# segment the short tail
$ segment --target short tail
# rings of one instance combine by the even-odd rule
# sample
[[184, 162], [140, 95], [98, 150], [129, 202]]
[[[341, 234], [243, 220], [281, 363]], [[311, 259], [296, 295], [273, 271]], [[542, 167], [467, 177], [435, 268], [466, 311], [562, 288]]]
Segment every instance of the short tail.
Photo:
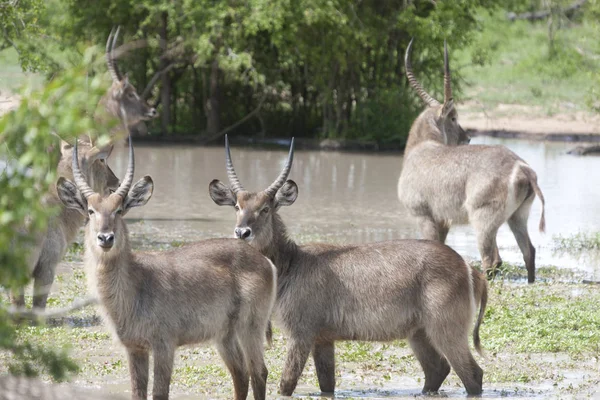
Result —
[[473, 332], [473, 340], [475, 348], [479, 354], [483, 356], [483, 352], [481, 345], [479, 330], [484, 317], [488, 299], [488, 285], [486, 277], [473, 267], [472, 270], [474, 289], [475, 303], [480, 305], [479, 313], [477, 319]]
[[535, 194], [537, 195], [540, 200], [542, 204], [542, 211], [540, 220], [539, 225], [539, 231], [544, 233], [546, 228], [545, 219], [545, 200], [542, 192], [537, 182], [537, 176], [535, 172], [529, 166], [525, 164], [521, 166], [521, 169], [528, 179], [533, 189]]
[[269, 320], [267, 325], [266, 334], [266, 338], [269, 349], [270, 348], [272, 347], [272, 339], [273, 335], [272, 326], [271, 320]]

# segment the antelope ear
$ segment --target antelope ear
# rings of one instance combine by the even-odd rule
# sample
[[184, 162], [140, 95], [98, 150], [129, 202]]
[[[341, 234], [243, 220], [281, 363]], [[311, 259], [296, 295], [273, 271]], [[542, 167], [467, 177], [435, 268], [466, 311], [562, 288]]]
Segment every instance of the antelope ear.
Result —
[[209, 185], [209, 194], [211, 198], [217, 205], [224, 206], [235, 206], [237, 201], [235, 195], [228, 186], [227, 186], [220, 181], [216, 179], [211, 181]]
[[137, 182], [135, 184], [129, 191], [123, 203], [123, 214], [125, 214], [129, 209], [145, 205], [151, 197], [153, 192], [153, 182], [151, 176], [145, 176]]
[[289, 206], [293, 204], [296, 200], [298, 195], [298, 187], [296, 183], [292, 180], [287, 180], [280, 190], [277, 191], [275, 198], [276, 206]]
[[74, 183], [71, 182], [63, 177], [60, 177], [57, 182], [56, 186], [58, 195], [61, 201], [67, 208], [74, 209], [82, 213], [83, 215], [87, 215], [87, 201], [81, 194]]
[[443, 119], [447, 118], [450, 113], [454, 110], [454, 103], [453, 99], [449, 100], [443, 104], [443, 106], [440, 110], [439, 118], [443, 118]]

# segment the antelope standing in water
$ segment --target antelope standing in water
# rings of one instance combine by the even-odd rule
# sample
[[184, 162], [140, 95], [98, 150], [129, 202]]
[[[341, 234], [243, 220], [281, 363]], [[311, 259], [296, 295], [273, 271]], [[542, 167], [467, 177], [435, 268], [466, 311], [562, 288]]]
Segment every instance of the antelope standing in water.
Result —
[[444, 104], [440, 103], [426, 92], [414, 76], [410, 60], [412, 39], [407, 48], [405, 57], [406, 75], [411, 86], [428, 106], [413, 123], [409, 133], [402, 169], [398, 184], [398, 195], [401, 202], [417, 220], [423, 238], [444, 242], [452, 223], [470, 223], [476, 231], [478, 245], [484, 271], [491, 272], [502, 263], [496, 243], [497, 231], [504, 222], [508, 222], [524, 258], [529, 283], [535, 282], [535, 250], [529, 238], [527, 223], [532, 202], [538, 196], [542, 204], [542, 211], [539, 227], [540, 232], [545, 230], [544, 197], [538, 185], [535, 171], [524, 161], [508, 148], [498, 145], [476, 145], [460, 146], [470, 140], [457, 121], [457, 114], [453, 100], [447, 46], [444, 46]]

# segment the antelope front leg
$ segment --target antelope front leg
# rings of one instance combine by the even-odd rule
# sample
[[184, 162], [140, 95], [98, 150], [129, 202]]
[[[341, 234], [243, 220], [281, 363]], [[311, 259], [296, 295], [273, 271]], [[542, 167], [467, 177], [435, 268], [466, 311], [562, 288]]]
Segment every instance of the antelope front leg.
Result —
[[291, 396], [294, 391], [309, 355], [313, 342], [312, 340], [301, 339], [297, 338], [291, 338], [288, 344], [288, 351], [280, 385], [280, 393], [285, 396]]
[[149, 371], [149, 354], [147, 350], [132, 349], [128, 348], [127, 351], [130, 375], [131, 382], [132, 398], [134, 400], [146, 400], [147, 398], [148, 377]]
[[317, 342], [313, 347], [312, 352], [318, 379], [321, 392], [326, 393], [333, 393], [335, 388], [335, 351], [334, 342]]
[[173, 367], [175, 347], [168, 344], [161, 343], [153, 347], [154, 363], [154, 375], [153, 396], [153, 400], [168, 400], [169, 396], [169, 389]]

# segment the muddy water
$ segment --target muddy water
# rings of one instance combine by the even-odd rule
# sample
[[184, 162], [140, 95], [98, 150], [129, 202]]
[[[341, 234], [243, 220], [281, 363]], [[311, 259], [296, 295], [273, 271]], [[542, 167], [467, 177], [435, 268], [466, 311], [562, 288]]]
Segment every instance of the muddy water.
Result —
[[[402, 162], [401, 155], [344, 153], [313, 151], [296, 151], [291, 178], [298, 183], [300, 194], [295, 204], [280, 211], [292, 235], [300, 241], [332, 241], [342, 243], [353, 243], [418, 237], [419, 233], [414, 222], [398, 202], [396, 188]], [[136, 145], [136, 177], [151, 175], [155, 183], [154, 196], [144, 208], [134, 210], [128, 215], [133, 236], [143, 234], [153, 242], [166, 244], [212, 237], [231, 236], [234, 228], [234, 212], [232, 208], [215, 206], [208, 194], [208, 183], [215, 178], [226, 181], [223, 149], [188, 146], [152, 146]], [[503, 144], [516, 152], [537, 171], [540, 185], [546, 197], [547, 232], [541, 235], [537, 230], [541, 209], [539, 199], [533, 204], [529, 225], [533, 243], [538, 249], [538, 265], [554, 265], [585, 270], [593, 280], [600, 276], [597, 254], [588, 254], [580, 256], [556, 253], [554, 244], [554, 237], [600, 230], [600, 157], [576, 157], [565, 154], [572, 144], [531, 142], [478, 137], [472, 143]], [[249, 190], [265, 189], [278, 174], [287, 155], [285, 150], [262, 150], [234, 147], [232, 151], [234, 164], [243, 185]], [[468, 259], [479, 259], [474, 232], [470, 226], [453, 226], [447, 243]], [[522, 263], [522, 258], [511, 232], [505, 224], [500, 231], [497, 239], [504, 261]], [[126, 167], [126, 151], [118, 148], [109, 161], [117, 173], [123, 173]]]

